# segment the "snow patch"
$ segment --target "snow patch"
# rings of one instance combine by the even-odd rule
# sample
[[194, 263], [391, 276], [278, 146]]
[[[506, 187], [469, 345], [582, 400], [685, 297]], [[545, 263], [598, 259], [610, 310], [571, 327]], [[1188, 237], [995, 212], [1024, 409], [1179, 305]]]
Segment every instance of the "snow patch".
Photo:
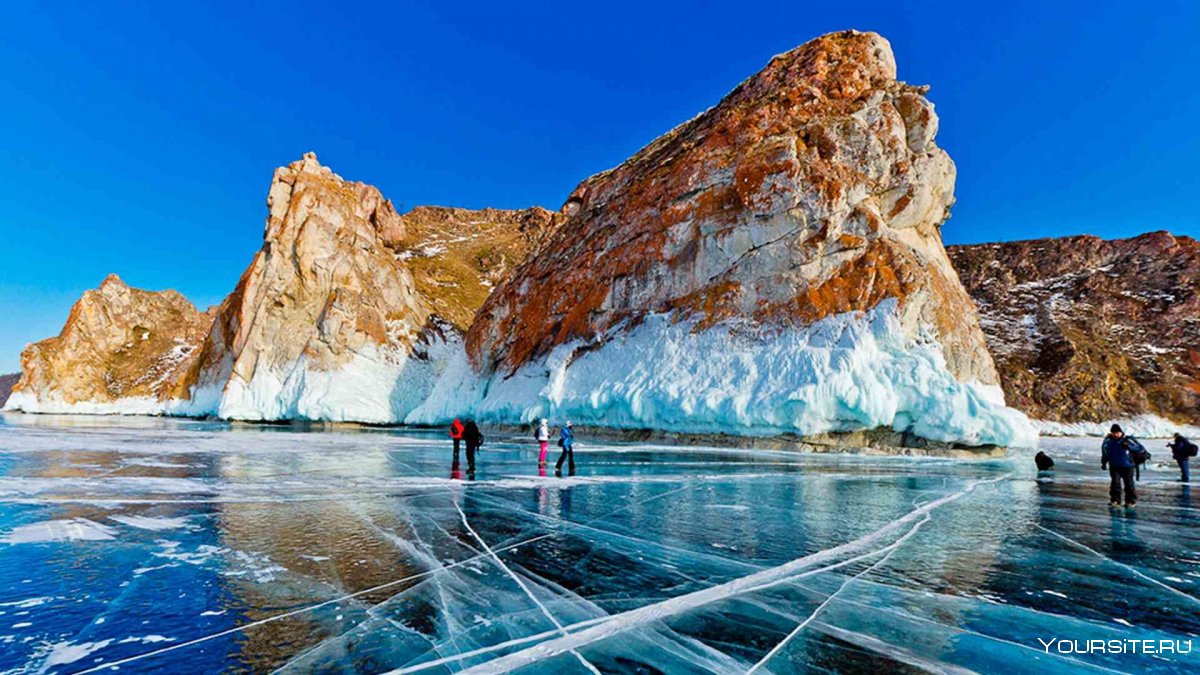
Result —
[[1127, 434], [1143, 438], [1170, 438], [1177, 432], [1190, 437], [1200, 436], [1200, 427], [1176, 424], [1164, 418], [1150, 414], [1136, 416], [1105, 422], [1057, 422], [1033, 419], [1033, 423], [1042, 436], [1073, 436], [1102, 437], [1108, 434], [1111, 424], [1118, 423]]
[[70, 664], [80, 660], [95, 652], [105, 648], [112, 643], [111, 639], [99, 640], [101, 641], [79, 643], [61, 642], [54, 645], [43, 664], [42, 670], [44, 671], [54, 666]]
[[109, 519], [122, 524], [139, 529], [154, 531], [161, 531], [188, 527], [190, 520], [186, 517], [154, 517], [130, 515], [112, 515]]
[[0, 543], [16, 544], [67, 541], [71, 540], [92, 541], [113, 540], [116, 532], [113, 528], [82, 518], [66, 520], [54, 520], [20, 526], [15, 528], [6, 535], [0, 538]]
[[385, 424], [399, 422], [424, 399], [448, 361], [450, 353], [462, 351], [461, 339], [451, 332], [449, 340], [431, 332], [410, 354], [399, 351], [373, 348], [356, 353], [349, 362], [334, 371], [312, 368], [304, 357], [280, 371], [260, 367], [248, 383], [234, 375], [225, 386], [215, 407], [208, 412], [225, 419], [258, 420], [280, 420], [291, 419]]
[[103, 415], [161, 415], [170, 410], [189, 407], [189, 401], [175, 400], [164, 401], [153, 397], [126, 397], [110, 401], [83, 401], [69, 402], [61, 398], [58, 392], [51, 392], [49, 396], [39, 397], [27, 392], [13, 392], [3, 407], [4, 411], [50, 414]]

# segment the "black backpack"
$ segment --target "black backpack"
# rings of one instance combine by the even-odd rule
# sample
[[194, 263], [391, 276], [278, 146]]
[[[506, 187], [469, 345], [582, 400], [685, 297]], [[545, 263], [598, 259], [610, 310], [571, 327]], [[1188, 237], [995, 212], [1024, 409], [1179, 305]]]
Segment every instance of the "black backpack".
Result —
[[1127, 436], [1125, 440], [1124, 446], [1134, 464], [1136, 478], [1140, 481], [1140, 467], [1152, 459], [1151, 453], [1134, 437]]
[[1184, 442], [1184, 447], [1187, 456], [1196, 457], [1200, 452], [1200, 448], [1194, 443], [1189, 440], [1185, 439]]

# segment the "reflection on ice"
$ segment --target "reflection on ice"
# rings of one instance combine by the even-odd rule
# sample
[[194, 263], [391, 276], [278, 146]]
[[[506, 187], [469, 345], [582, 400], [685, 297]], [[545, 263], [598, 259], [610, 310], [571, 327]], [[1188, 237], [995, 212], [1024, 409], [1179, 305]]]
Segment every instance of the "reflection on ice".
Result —
[[439, 432], [377, 430], [311, 432], [173, 420], [63, 427], [10, 414], [0, 420], [0, 670], [68, 672], [121, 669], [451, 672], [693, 672], [1096, 670], [1175, 672], [1200, 665], [1196, 654], [1048, 654], [1037, 638], [1186, 640], [1200, 635], [1200, 507], [1165, 465], [1145, 472], [1137, 513], [1108, 510], [1093, 440], [1056, 439], [1048, 444], [1060, 470], [1039, 480], [1028, 455], [985, 461], [802, 455], [778, 452], [588, 443], [581, 438], [576, 477], [538, 477], [535, 451], [520, 438], [488, 442], [474, 482], [451, 479], [451, 453]]

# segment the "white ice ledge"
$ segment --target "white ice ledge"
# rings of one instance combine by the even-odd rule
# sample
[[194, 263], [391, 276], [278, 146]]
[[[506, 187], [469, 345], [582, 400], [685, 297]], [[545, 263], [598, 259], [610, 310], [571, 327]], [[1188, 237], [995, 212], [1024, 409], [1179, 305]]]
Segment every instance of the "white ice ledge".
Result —
[[542, 416], [604, 427], [763, 436], [789, 432], [802, 435], [888, 427], [937, 441], [1036, 447], [1037, 430], [1024, 415], [1005, 406], [1000, 387], [960, 382], [948, 371], [940, 344], [930, 337], [915, 340], [902, 337], [895, 300], [887, 300], [870, 311], [835, 315], [809, 326], [765, 332], [746, 322], [727, 322], [702, 330], [666, 315], [651, 315], [633, 329], [618, 328], [596, 344], [564, 344], [539, 361], [527, 364], [510, 377], [480, 376], [470, 368], [460, 339], [431, 340], [422, 359], [408, 354], [363, 354], [334, 371], [318, 371], [301, 362], [280, 371], [259, 370], [249, 383], [235, 379], [198, 388], [189, 401], [125, 399], [109, 403], [65, 403], [14, 393], [6, 409], [54, 413], [204, 415], [250, 420], [296, 419], [380, 423], [442, 424], [456, 416], [470, 415], [493, 423], [524, 423]]
[[669, 315], [651, 315], [631, 331], [615, 330], [597, 346], [577, 343], [557, 347], [545, 360], [525, 365], [510, 377], [479, 377], [467, 366], [464, 354], [451, 362], [426, 401], [405, 418], [408, 423], [441, 423], [457, 415], [471, 415], [490, 422], [519, 423], [542, 417], [617, 428], [645, 428], [683, 432], [767, 435], [790, 431], [801, 435], [888, 427], [938, 441], [1022, 447], [1036, 447], [1037, 431], [1023, 414], [1005, 406], [1000, 387], [958, 382], [948, 371], [940, 345], [933, 339], [902, 339], [895, 300], [887, 300], [870, 311], [832, 316], [805, 328], [781, 330], [765, 334], [746, 323], [725, 323], [696, 332], [692, 323], [673, 321]]

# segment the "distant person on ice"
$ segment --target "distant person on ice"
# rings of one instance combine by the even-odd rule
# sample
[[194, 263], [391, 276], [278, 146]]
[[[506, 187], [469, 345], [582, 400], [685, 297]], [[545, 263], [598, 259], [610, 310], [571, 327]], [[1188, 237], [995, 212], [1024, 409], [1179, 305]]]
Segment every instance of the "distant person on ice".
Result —
[[576, 470], [573, 454], [573, 449], [574, 437], [572, 423], [568, 420], [561, 429], [560, 434], [559, 446], [562, 448], [562, 452], [556, 464], [556, 476], [561, 477], [564, 460], [568, 460], [569, 470], [569, 475], [574, 477]]
[[450, 424], [449, 435], [453, 442], [453, 463], [458, 465], [460, 457], [460, 445], [463, 438], [464, 426], [460, 419], [456, 418]]
[[1054, 467], [1054, 461], [1044, 451], [1039, 451], [1035, 457], [1035, 463], [1039, 472], [1044, 471], [1051, 471]]
[[1200, 450], [1197, 445], [1179, 433], [1175, 433], [1173, 441], [1168, 446], [1172, 452], [1172, 456], [1180, 468], [1181, 474], [1180, 482], [1185, 483], [1189, 483], [1190, 479], [1188, 462], [1190, 458], [1196, 456]]
[[547, 463], [548, 444], [549, 438], [548, 420], [542, 417], [535, 433], [535, 438], [539, 444], [539, 460], [538, 467], [544, 469]]
[[484, 438], [477, 425], [473, 419], [468, 419], [463, 427], [462, 438], [465, 441], [468, 467], [467, 470], [468, 477], [473, 477], [475, 473], [475, 464], [476, 452], [483, 444]]
[[1125, 507], [1130, 508], [1135, 506], [1137, 499], [1134, 483], [1134, 471], [1138, 454], [1148, 454], [1134, 438], [1126, 436], [1118, 424], [1113, 424], [1108, 435], [1104, 439], [1102, 444], [1101, 468], [1110, 472], [1110, 506], [1120, 508], [1123, 487]]

